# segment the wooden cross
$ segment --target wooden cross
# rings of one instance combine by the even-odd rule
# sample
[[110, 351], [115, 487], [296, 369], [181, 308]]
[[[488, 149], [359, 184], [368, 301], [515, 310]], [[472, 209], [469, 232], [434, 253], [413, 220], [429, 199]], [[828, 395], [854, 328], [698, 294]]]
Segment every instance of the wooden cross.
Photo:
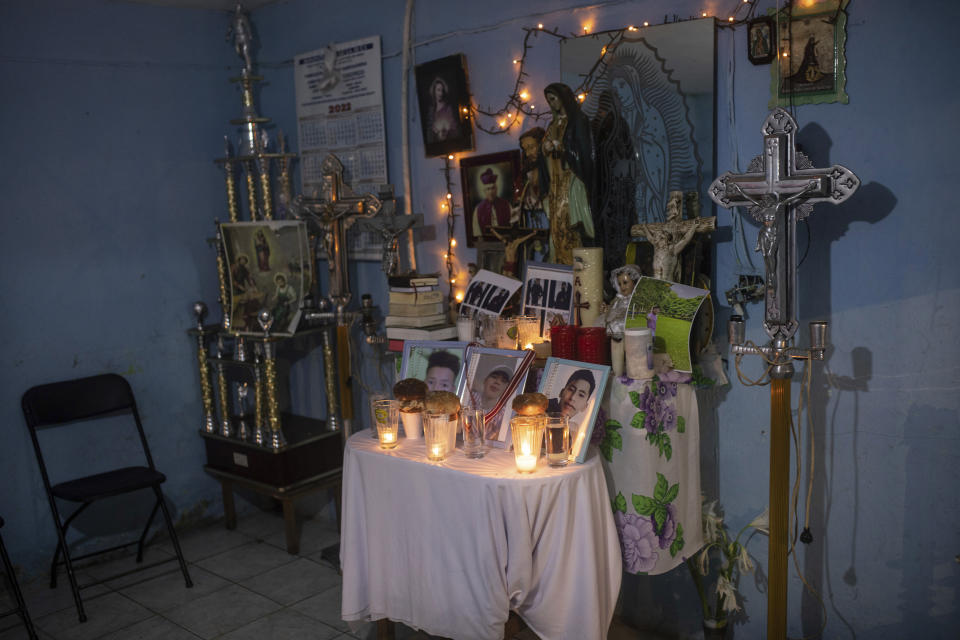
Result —
[[377, 214], [383, 205], [373, 194], [357, 195], [343, 180], [343, 164], [331, 153], [321, 164], [322, 179], [319, 199], [307, 199], [300, 197], [292, 209], [298, 218], [305, 213], [320, 226], [323, 246], [327, 255], [330, 280], [330, 297], [337, 309], [346, 307], [351, 297], [348, 281], [346, 237], [346, 231], [357, 218], [370, 218]]
[[789, 340], [797, 330], [796, 289], [796, 251], [795, 230], [797, 220], [804, 220], [812, 211], [814, 203], [822, 202], [841, 203], [856, 191], [860, 183], [857, 177], [845, 167], [839, 165], [817, 170], [803, 153], [795, 149], [796, 122], [784, 109], [778, 108], [767, 117], [762, 128], [764, 139], [763, 153], [753, 159], [745, 174], [724, 173], [711, 184], [709, 194], [713, 201], [722, 207], [747, 206], [751, 216], [764, 226], [759, 233], [757, 249], [764, 256], [766, 283], [764, 328], [771, 338]]

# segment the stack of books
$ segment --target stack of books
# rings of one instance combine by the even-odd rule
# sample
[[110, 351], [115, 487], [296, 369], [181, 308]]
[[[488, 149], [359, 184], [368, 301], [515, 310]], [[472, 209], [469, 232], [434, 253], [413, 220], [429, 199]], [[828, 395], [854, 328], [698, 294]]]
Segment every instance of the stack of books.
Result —
[[387, 337], [391, 340], [440, 340], [455, 339], [457, 335], [456, 327], [449, 322], [446, 310], [446, 303], [443, 292], [439, 290], [439, 274], [412, 275], [402, 276], [389, 276], [389, 312], [385, 319]]

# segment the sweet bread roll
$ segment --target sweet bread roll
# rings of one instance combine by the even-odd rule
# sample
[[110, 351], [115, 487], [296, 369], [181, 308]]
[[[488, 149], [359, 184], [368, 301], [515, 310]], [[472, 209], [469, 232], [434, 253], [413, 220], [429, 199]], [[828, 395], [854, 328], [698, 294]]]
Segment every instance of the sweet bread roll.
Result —
[[414, 378], [407, 378], [397, 382], [393, 388], [393, 393], [394, 397], [399, 403], [401, 412], [409, 413], [422, 412], [424, 409], [424, 401], [428, 392], [427, 385], [421, 380]]
[[515, 397], [512, 403], [512, 408], [518, 415], [527, 416], [545, 415], [548, 404], [548, 399], [543, 393], [524, 393]]
[[460, 409], [460, 402], [458, 398], [454, 393], [447, 391], [430, 391], [426, 393], [425, 404], [426, 411], [430, 413], [445, 413], [452, 419], [456, 419]]

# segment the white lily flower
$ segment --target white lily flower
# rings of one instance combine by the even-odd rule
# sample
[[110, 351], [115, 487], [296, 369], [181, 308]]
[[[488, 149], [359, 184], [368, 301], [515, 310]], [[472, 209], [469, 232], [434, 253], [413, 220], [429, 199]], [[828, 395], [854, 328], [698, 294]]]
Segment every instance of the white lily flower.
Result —
[[753, 521], [750, 522], [749, 526], [764, 534], [769, 536], [769, 511], [768, 507], [765, 507], [762, 513], [756, 517]]
[[718, 595], [723, 596], [723, 609], [727, 612], [739, 611], [740, 607], [736, 598], [736, 591], [732, 583], [722, 575], [718, 579], [716, 590]]
[[737, 566], [741, 574], [752, 572], [754, 568], [752, 561], [744, 546], [739, 546], [739, 552], [737, 558]]
[[702, 513], [703, 525], [705, 536], [708, 542], [714, 542], [718, 540], [717, 535], [720, 521], [715, 512], [716, 501], [712, 501], [708, 503], [703, 503]]
[[705, 547], [696, 555], [696, 562], [700, 575], [707, 576], [709, 569], [709, 558], [708, 551], [709, 547]]

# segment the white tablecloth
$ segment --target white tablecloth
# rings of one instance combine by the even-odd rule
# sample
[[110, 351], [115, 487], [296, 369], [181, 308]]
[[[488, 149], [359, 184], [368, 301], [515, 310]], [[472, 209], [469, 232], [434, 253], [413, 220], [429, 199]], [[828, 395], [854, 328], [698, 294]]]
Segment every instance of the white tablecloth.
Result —
[[670, 382], [611, 379], [608, 386], [607, 419], [597, 437], [608, 474], [607, 479], [622, 547], [624, 569], [627, 573], [656, 575], [672, 570], [697, 551], [704, 543], [702, 528], [698, 405], [694, 389], [689, 384]]
[[440, 464], [426, 461], [424, 440], [402, 440], [396, 449], [384, 452], [365, 430], [349, 438], [344, 456], [341, 564], [343, 573], [342, 616], [345, 621], [390, 619], [429, 633], [456, 639], [501, 639], [510, 609], [516, 611], [540, 638], [582, 640], [605, 638], [618, 596], [621, 578], [620, 548], [598, 452], [592, 448], [585, 463], [556, 470], [548, 467], [542, 458], [535, 474], [518, 474], [511, 451], [489, 450], [483, 459], [468, 460], [460, 449]]

